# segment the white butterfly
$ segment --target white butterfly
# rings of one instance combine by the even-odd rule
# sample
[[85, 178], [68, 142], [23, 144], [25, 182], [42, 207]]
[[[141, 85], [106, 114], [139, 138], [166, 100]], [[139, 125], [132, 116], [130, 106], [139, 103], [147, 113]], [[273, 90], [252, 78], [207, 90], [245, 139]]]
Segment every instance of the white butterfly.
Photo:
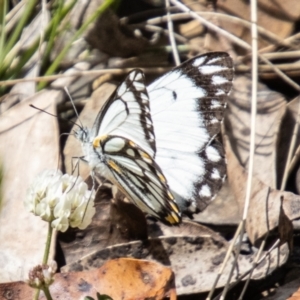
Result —
[[214, 196], [221, 187], [226, 170], [223, 148], [214, 138], [219, 133], [228, 94], [231, 88], [233, 75], [232, 61], [227, 53], [215, 52], [202, 55], [187, 61], [158, 79], [147, 88], [144, 83], [144, 74], [139, 70], [132, 70], [125, 80], [116, 90], [98, 114], [92, 129], [82, 128], [75, 132], [75, 136], [81, 141], [84, 153], [84, 160], [88, 162], [92, 171], [99, 174], [112, 182], [137, 206], [143, 211], [169, 224], [178, 224], [181, 220], [181, 210], [188, 210], [203, 209]]

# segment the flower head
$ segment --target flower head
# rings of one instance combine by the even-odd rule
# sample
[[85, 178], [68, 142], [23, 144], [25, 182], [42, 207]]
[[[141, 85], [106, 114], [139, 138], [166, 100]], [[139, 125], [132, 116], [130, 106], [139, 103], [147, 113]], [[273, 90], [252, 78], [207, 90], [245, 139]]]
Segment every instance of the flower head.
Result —
[[31, 212], [40, 217], [44, 220], [50, 222], [52, 227], [63, 232], [67, 230], [69, 226], [84, 229], [90, 224], [95, 212], [94, 203], [95, 193], [88, 190], [87, 184], [83, 181], [81, 177], [76, 177], [66, 174], [63, 175], [61, 171], [46, 170], [37, 176], [32, 185], [28, 189], [26, 198], [24, 203], [26, 208]]
[[29, 278], [26, 282], [32, 287], [37, 288], [41, 288], [50, 286], [54, 281], [54, 275], [57, 269], [57, 265], [55, 261], [53, 261], [48, 265], [39, 265], [35, 267], [29, 271]]

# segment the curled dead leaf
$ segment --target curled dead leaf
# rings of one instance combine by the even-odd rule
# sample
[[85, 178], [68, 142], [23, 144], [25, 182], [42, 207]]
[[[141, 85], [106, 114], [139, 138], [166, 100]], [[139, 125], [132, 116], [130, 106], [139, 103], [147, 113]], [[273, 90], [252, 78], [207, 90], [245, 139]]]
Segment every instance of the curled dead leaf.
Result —
[[[294, 194], [289, 192], [284, 192], [270, 188], [254, 176], [252, 182], [251, 198], [247, 216], [246, 229], [251, 242], [257, 245], [260, 240], [264, 238], [266, 234], [278, 228], [279, 224], [279, 219], [281, 207], [281, 202], [285, 214], [291, 221], [300, 217], [300, 196]], [[241, 212], [243, 211], [246, 191], [247, 178], [248, 174], [238, 161], [233, 152], [227, 138], [225, 139], [226, 145], [226, 154], [228, 162], [228, 177], [229, 183], [236, 198]]]

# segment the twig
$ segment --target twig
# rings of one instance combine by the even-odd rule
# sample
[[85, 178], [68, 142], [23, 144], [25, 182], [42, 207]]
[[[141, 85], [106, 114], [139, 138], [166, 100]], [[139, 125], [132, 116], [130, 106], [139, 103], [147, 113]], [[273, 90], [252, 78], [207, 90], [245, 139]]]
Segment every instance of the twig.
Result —
[[[280, 240], [278, 239], [269, 250], [264, 253], [264, 254], [255, 265], [255, 262], [252, 267], [247, 271], [242, 274], [237, 280], [230, 285], [229, 290], [233, 288], [239, 283], [255, 269], [259, 264], [265, 260], [267, 256], [269, 256], [272, 251], [279, 245]], [[214, 300], [220, 299], [221, 295], [219, 295], [215, 297]]]
[[[251, 196], [254, 165], [255, 146], [256, 126], [257, 104], [258, 75], [258, 43], [257, 20], [257, 0], [251, 0], [251, 20], [252, 24], [251, 28], [252, 46], [252, 87], [251, 110], [251, 124], [249, 157], [247, 182], [246, 189], [246, 194], [244, 203], [244, 207], [242, 219], [242, 229], [240, 233], [240, 239], [239, 250], [242, 242], [242, 237], [245, 231], [245, 227], [249, 208]], [[229, 289], [231, 279], [235, 265], [234, 264], [228, 277], [227, 283], [222, 292], [221, 299], [225, 299], [227, 293]], [[239, 252], [237, 249], [236, 262]]]
[[[294, 41], [299, 39], [300, 37], [300, 33], [296, 33], [296, 34], [285, 39], [284, 38], [284, 42], [290, 44], [288, 45], [292, 45], [292, 41], [293, 43]], [[259, 50], [259, 53], [264, 53], [269, 52], [275, 50], [275, 45], [268, 45], [270, 46], [266, 46], [266, 47]], [[298, 44], [299, 44], [298, 40], [297, 43]], [[297, 48], [297, 45], [296, 46]]]
[[300, 51], [298, 50], [294, 51], [277, 52], [265, 53], [263, 56], [266, 58], [270, 60], [283, 59], [299, 59], [300, 55]]
[[228, 249], [226, 253], [226, 255], [220, 268], [218, 272], [217, 276], [211, 289], [206, 299], [206, 300], [210, 300], [211, 299], [216, 288], [218, 282], [222, 274], [229, 259], [234, 247], [236, 243], [236, 241], [242, 229], [242, 222], [240, 222], [238, 227]]
[[169, 40], [172, 47], [172, 51], [174, 59], [176, 66], [180, 65], [180, 60], [176, 45], [175, 39], [174, 36], [174, 32], [173, 23], [171, 19], [169, 10], [170, 6], [169, 0], [165, 0], [165, 6], [166, 4], [168, 23], [167, 21], [169, 33]]
[[[298, 63], [296, 63], [292, 62], [294, 63], [276, 64], [272, 64], [272, 66], [266, 65], [260, 65], [258, 68], [259, 72], [274, 72], [274, 66], [282, 71], [286, 71], [284, 72], [291, 71], [295, 71], [300, 70], [300, 62]], [[237, 71], [244, 72], [248, 72], [250, 71], [250, 67], [244, 65], [242, 66], [237, 66], [236, 69]]]
[[[124, 69], [118, 68], [120, 69], [111, 69], [99, 70], [81, 71], [77, 71], [75, 72], [55, 75], [43, 76], [32, 78], [28, 78], [18, 79], [12, 80], [0, 81], [0, 86], [11, 86], [17, 83], [24, 82], [28, 82], [32, 81], [39, 82], [47, 81], [45, 82], [51, 81], [62, 78], [69, 77], [78, 77], [86, 75], [100, 75], [109, 74], [120, 75], [127, 74], [135, 68], [122, 68]], [[153, 74], [161, 74], [166, 73], [166, 72], [171, 70], [171, 68], [169, 67], [157, 67], [155, 68], [138, 68], [141, 69], [144, 73]]]
[[257, 25], [256, 27], [257, 21], [257, 0], [251, 0], [251, 18], [252, 26], [251, 30], [252, 40], [252, 89], [251, 112], [251, 123], [250, 146], [249, 153], [248, 176], [245, 203], [243, 215], [243, 220], [247, 221], [246, 220], [248, 212], [250, 201], [252, 184], [253, 172], [254, 165], [255, 145], [256, 126], [257, 104], [257, 93], [258, 85], [257, 87], [258, 79], [258, 44]]
[[[158, 26], [152, 25], [148, 25], [143, 24], [135, 26], [135, 28], [142, 28], [149, 31], [154, 32], [162, 32], [164, 35], [169, 36], [169, 31]], [[189, 40], [182, 36], [177, 33], [174, 33], [174, 37], [178, 40], [176, 41], [183, 43], [187, 43], [188, 41]]]

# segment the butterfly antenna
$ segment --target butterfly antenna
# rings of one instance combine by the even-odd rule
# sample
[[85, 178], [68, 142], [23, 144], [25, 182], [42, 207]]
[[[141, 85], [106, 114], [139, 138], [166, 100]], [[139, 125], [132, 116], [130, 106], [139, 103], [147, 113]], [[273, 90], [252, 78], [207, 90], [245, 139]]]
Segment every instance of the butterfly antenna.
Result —
[[[81, 158], [82, 157], [72, 157], [71, 162], [71, 166], [72, 164], [71, 168], [72, 170], [71, 174], [74, 175], [76, 169], [77, 171], [77, 175], [79, 175], [79, 162]], [[73, 160], [76, 159], [76, 162], [74, 166], [73, 164]]]
[[67, 87], [64, 87], [64, 89], [69, 98], [72, 105], [75, 113], [80, 124], [81, 128], [83, 128], [83, 125], [79, 117], [79, 115], [73, 100], [69, 92]]
[[[35, 109], [47, 114], [56, 118], [58, 118], [58, 116], [54, 114], [47, 112], [47, 111], [37, 107], [31, 104], [29, 104], [29, 106]], [[65, 121], [69, 122], [74, 125], [80, 127], [78, 128], [82, 128], [82, 126], [76, 123], [71, 120], [70, 120], [63, 118], [60, 117], [60, 119], [64, 120]]]

